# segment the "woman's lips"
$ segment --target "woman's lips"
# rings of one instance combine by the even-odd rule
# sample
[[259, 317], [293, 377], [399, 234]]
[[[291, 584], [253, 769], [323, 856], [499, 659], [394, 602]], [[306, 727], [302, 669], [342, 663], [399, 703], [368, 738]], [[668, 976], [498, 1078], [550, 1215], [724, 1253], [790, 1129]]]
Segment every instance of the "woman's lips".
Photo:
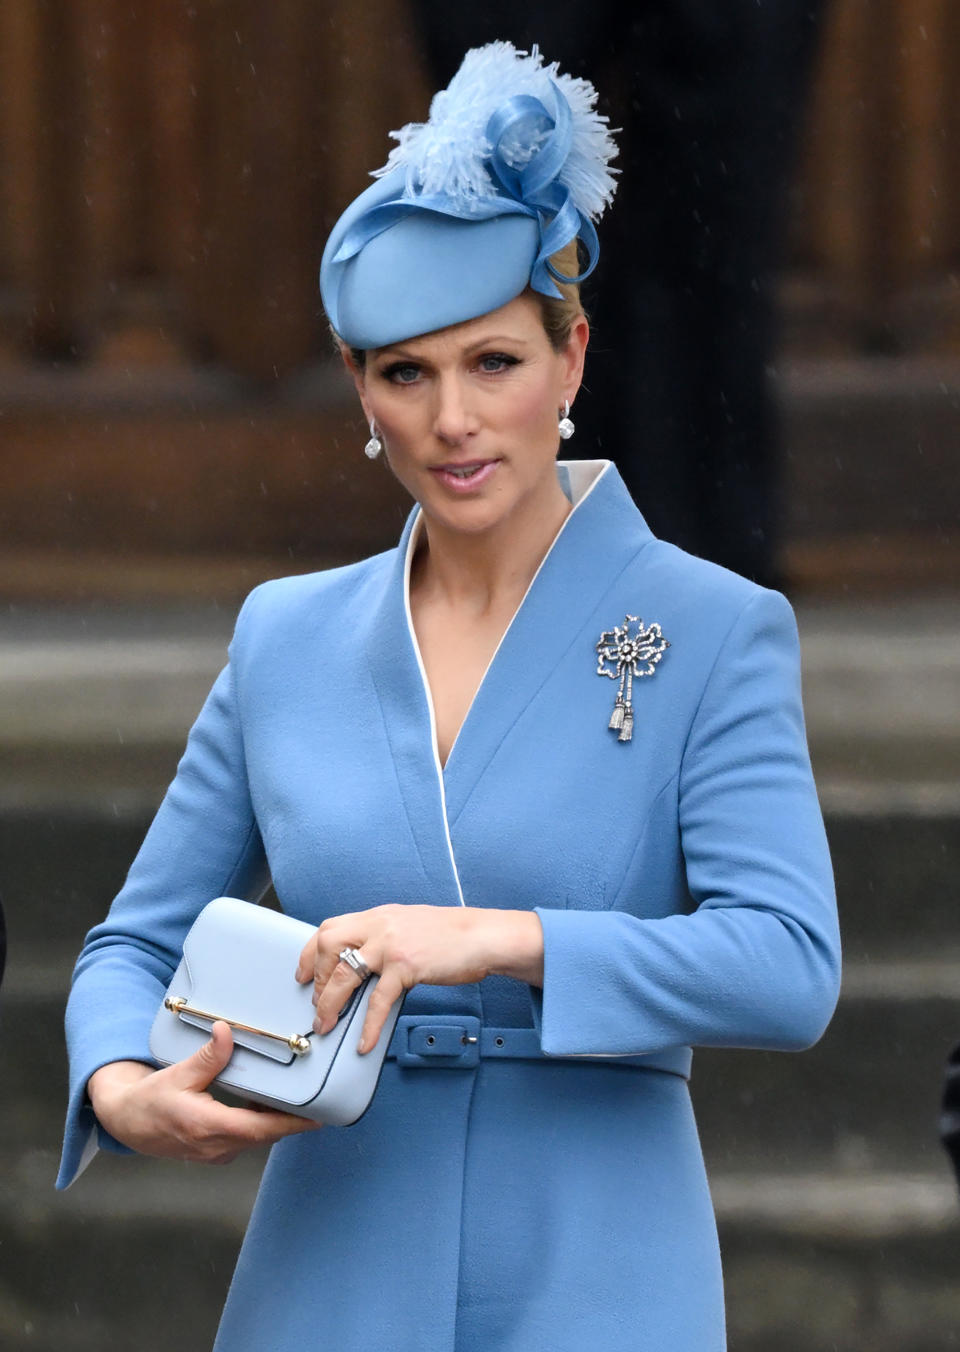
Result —
[[489, 480], [500, 464], [499, 459], [474, 461], [431, 467], [431, 473], [448, 488], [455, 493], [464, 494], [474, 491]]

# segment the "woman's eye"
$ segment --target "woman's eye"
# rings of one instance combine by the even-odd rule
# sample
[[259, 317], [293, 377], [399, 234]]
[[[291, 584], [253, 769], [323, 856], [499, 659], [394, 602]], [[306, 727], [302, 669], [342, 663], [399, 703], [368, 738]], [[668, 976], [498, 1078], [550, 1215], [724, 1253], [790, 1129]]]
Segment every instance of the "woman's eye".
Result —
[[506, 369], [517, 364], [518, 359], [509, 355], [500, 353], [491, 353], [482, 357], [479, 362], [480, 370], [486, 373], [495, 373]]
[[415, 382], [420, 374], [419, 368], [414, 365], [398, 363], [387, 368], [383, 373], [386, 379], [396, 384], [410, 384]]

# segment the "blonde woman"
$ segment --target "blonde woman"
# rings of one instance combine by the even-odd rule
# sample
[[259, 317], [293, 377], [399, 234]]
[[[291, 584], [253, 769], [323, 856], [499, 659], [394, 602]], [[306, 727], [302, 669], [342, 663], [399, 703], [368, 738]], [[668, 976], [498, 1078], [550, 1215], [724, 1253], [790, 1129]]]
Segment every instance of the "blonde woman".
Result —
[[[556, 462], [573, 425], [588, 336], [575, 282], [598, 249], [593, 223], [612, 195], [612, 143], [591, 87], [501, 43], [471, 53], [423, 126], [405, 128], [383, 176], [345, 211], [324, 253], [320, 289], [370, 426], [367, 455], [382, 454], [416, 503], [397, 549], [347, 568], [265, 584], [243, 606], [226, 668], [193, 730], [182, 765], [120, 896], [81, 954], [68, 1015], [74, 1084], [62, 1181], [68, 1183], [94, 1144], [191, 1159], [224, 1159], [261, 1140], [275, 1140], [221, 1325], [219, 1352], [354, 1352], [374, 1346], [397, 1352], [720, 1352], [725, 1340], [717, 1235], [687, 1085], [693, 1045], [801, 1048], [819, 1037], [837, 999], [839, 951], [830, 865], [804, 741], [795, 622], [785, 599], [654, 539], [610, 461]], [[366, 969], [381, 976], [364, 1035], [370, 1047], [395, 996], [407, 996], [374, 1104], [356, 1127], [314, 1130], [300, 1119], [215, 1103], [205, 1089], [232, 1051], [225, 1024], [190, 1062], [155, 1070], [146, 1036], [190, 922], [218, 894], [259, 899], [270, 876], [285, 911], [318, 927], [290, 978], [313, 983], [321, 1037]]]

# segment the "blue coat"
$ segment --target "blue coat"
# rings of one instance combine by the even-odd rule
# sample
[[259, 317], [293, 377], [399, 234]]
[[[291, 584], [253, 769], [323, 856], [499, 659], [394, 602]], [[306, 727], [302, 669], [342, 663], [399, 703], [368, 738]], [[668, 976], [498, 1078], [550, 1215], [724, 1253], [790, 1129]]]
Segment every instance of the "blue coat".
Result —
[[[537, 1053], [521, 1060], [482, 1056], [476, 1065], [417, 1069], [388, 1060], [372, 1110], [356, 1126], [293, 1137], [273, 1147], [220, 1329], [219, 1352], [349, 1352], [375, 1344], [395, 1352], [719, 1351], [725, 1345], [717, 1238], [687, 1086], [691, 1045], [800, 1049], [821, 1035], [838, 996], [839, 945], [830, 864], [804, 738], [795, 622], [786, 600], [653, 538], [612, 465], [600, 461], [561, 469], [575, 505], [493, 658], [443, 771], [439, 767], [430, 705], [409, 618], [407, 577], [418, 520], [414, 510], [398, 549], [343, 569], [264, 584], [244, 603], [225, 668], [195, 725], [177, 775], [107, 920], [90, 933], [78, 964], [67, 1016], [73, 1081], [60, 1186], [68, 1184], [95, 1144], [119, 1149], [96, 1124], [83, 1089], [94, 1069], [115, 1059], [148, 1059], [147, 1032], [191, 921], [205, 901], [222, 894], [259, 898], [270, 875], [286, 911], [315, 925], [329, 915], [393, 901], [535, 909], [543, 925], [546, 970], [542, 993], [505, 977], [453, 988], [415, 987], [404, 1015], [463, 1014], [498, 1029], [526, 1029]], [[597, 675], [597, 639], [630, 614], [659, 624], [670, 645], [652, 677], [635, 681], [633, 741], [607, 729], [617, 685]]]

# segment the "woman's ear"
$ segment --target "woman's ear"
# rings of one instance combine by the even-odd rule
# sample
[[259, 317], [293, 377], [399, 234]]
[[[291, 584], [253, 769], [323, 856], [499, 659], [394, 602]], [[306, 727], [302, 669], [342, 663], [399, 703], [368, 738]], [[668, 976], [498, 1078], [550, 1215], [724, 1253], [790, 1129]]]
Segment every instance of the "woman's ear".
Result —
[[589, 338], [589, 325], [585, 315], [581, 313], [572, 323], [566, 345], [561, 354], [563, 362], [563, 397], [573, 403], [582, 381], [586, 351]]

